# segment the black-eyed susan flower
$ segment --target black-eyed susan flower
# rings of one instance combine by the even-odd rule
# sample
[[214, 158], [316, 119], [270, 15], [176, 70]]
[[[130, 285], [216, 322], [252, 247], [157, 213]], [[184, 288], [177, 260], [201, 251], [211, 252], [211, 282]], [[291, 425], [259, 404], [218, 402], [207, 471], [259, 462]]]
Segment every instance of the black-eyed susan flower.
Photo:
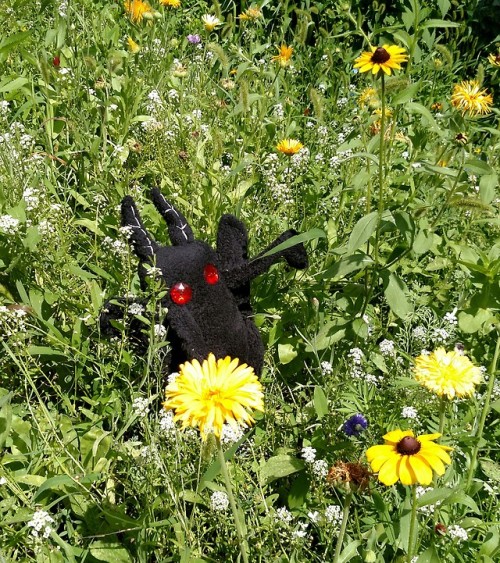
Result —
[[488, 60], [493, 66], [500, 67], [500, 53], [494, 54], [489, 54], [488, 59]]
[[181, 5], [181, 1], [179, 0], [159, 0], [160, 4], [168, 7], [175, 8], [179, 8]]
[[399, 480], [404, 485], [411, 485], [416, 484], [429, 485], [433, 478], [433, 472], [439, 475], [445, 474], [445, 464], [450, 464], [451, 460], [448, 452], [453, 449], [433, 442], [442, 435], [440, 433], [424, 435], [418, 437], [410, 430], [403, 431], [398, 429], [384, 435], [384, 444], [370, 447], [365, 454], [373, 471], [378, 474], [378, 478], [384, 485], [391, 486]]
[[358, 68], [360, 72], [366, 72], [371, 71], [374, 75], [381, 71], [388, 75], [391, 75], [392, 70], [401, 69], [401, 63], [408, 61], [408, 57], [404, 49], [395, 45], [386, 45], [379, 47], [371, 47], [371, 52], [363, 52], [355, 61], [354, 68]]
[[154, 11], [148, 3], [141, 0], [125, 0], [124, 5], [125, 9], [129, 16], [132, 22], [136, 23], [140, 23], [144, 19], [150, 19], [153, 17]]
[[293, 139], [282, 139], [276, 147], [278, 151], [289, 156], [291, 156], [299, 152], [304, 146], [299, 140]]
[[293, 47], [282, 44], [278, 50], [278, 55], [271, 58], [272, 62], [278, 62], [281, 67], [285, 67], [289, 66], [290, 62], [293, 52]]
[[415, 378], [428, 389], [439, 396], [446, 396], [450, 399], [457, 397], [469, 396], [473, 393], [475, 386], [482, 381], [482, 376], [481, 369], [473, 364], [469, 358], [459, 351], [455, 350], [447, 352], [442, 346], [430, 354], [427, 355], [423, 354], [416, 358], [414, 370]]
[[221, 20], [215, 16], [211, 14], [204, 14], [201, 19], [205, 29], [206, 30], [210, 32], [212, 31], [221, 24]]
[[471, 80], [467, 81], [463, 81], [459, 84], [455, 84], [451, 99], [452, 105], [464, 115], [467, 113], [471, 116], [489, 113], [493, 102], [493, 98], [491, 94], [488, 94], [486, 89], [482, 89], [476, 80]]
[[198, 427], [204, 441], [211, 432], [219, 439], [225, 422], [234, 425], [251, 425], [254, 421], [247, 409], [264, 411], [262, 386], [252, 368], [246, 364], [240, 364], [238, 359], [225, 358], [217, 360], [212, 353], [201, 365], [196, 359], [180, 365], [179, 375], [166, 387], [164, 409], [174, 411], [174, 421], [180, 421], [183, 427]]

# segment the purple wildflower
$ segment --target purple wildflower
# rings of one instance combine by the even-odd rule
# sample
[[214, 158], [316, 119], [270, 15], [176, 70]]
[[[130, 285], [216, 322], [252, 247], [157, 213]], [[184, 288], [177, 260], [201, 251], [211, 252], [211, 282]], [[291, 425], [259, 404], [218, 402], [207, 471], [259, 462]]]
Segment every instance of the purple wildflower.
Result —
[[196, 45], [200, 43], [201, 43], [201, 37], [197, 34], [190, 34], [186, 36], [189, 43]]
[[342, 429], [347, 436], [358, 436], [368, 427], [368, 422], [364, 416], [360, 414], [355, 414], [348, 419], [343, 425]]

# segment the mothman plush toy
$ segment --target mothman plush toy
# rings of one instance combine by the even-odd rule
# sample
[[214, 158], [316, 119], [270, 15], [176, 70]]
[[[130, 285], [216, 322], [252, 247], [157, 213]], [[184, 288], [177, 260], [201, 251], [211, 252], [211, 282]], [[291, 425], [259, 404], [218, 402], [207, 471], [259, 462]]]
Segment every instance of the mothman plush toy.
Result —
[[[252, 319], [252, 309], [250, 303], [250, 283], [252, 279], [268, 270], [271, 265], [284, 258], [290, 266], [299, 269], [307, 267], [308, 261], [306, 251], [301, 243], [265, 257], [268, 251], [296, 234], [293, 230], [286, 231], [258, 256], [249, 260], [247, 256], [248, 235], [245, 226], [235, 216], [227, 214], [221, 217], [218, 228], [216, 251], [206, 243], [195, 239], [191, 228], [180, 211], [165, 199], [156, 187], [152, 192], [152, 200], [166, 222], [172, 246], [161, 246], [152, 238], [143, 225], [133, 199], [129, 195], [122, 200], [122, 225], [129, 228], [129, 240], [140, 260], [139, 273], [142, 288], [146, 288], [147, 264], [156, 269], [168, 292], [161, 303], [167, 311], [164, 323], [171, 348], [169, 360], [169, 371], [177, 371], [179, 364], [192, 359], [204, 360], [211, 351], [217, 357], [231, 356], [253, 367], [257, 374], [262, 371], [264, 348], [259, 332]], [[126, 300], [122, 298], [107, 303], [101, 317], [101, 328], [108, 333], [115, 331], [110, 321], [124, 317], [123, 304]], [[131, 327], [132, 332], [138, 329], [137, 323]]]

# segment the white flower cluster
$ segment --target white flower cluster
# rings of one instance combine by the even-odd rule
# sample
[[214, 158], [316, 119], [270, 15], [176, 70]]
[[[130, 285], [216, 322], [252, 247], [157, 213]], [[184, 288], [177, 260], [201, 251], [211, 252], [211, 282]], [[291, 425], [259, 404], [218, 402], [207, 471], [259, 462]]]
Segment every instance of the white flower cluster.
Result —
[[139, 303], [130, 303], [127, 310], [129, 315], [140, 315], [144, 313], [144, 307]]
[[231, 445], [239, 441], [243, 436], [246, 430], [241, 426], [237, 426], [226, 423], [223, 423], [220, 439], [222, 444], [227, 445]]
[[160, 413], [159, 422], [158, 422], [161, 433], [167, 438], [171, 438], [175, 436], [176, 432], [176, 426], [174, 420], [174, 414], [172, 410], [167, 410], [163, 409]]
[[328, 474], [328, 464], [325, 460], [319, 459], [320, 460], [315, 460], [312, 464], [312, 471], [315, 476], [321, 479], [325, 479]]
[[132, 408], [135, 414], [140, 418], [145, 418], [150, 411], [149, 406], [149, 399], [141, 397], [138, 397], [133, 400], [132, 404]]
[[284, 109], [282, 104], [280, 103], [278, 104], [276, 104], [273, 109], [273, 115], [279, 120], [283, 119], [284, 117]]
[[[27, 329], [26, 322], [27, 311], [21, 308], [14, 308], [10, 309], [3, 305], [0, 305], [0, 328], [1, 326], [0, 334], [6, 337], [10, 337], [25, 333]], [[21, 340], [15, 343], [20, 346]]]
[[325, 519], [329, 524], [333, 524], [335, 526], [340, 525], [342, 518], [342, 508], [337, 505], [328, 505], [325, 510]]
[[127, 244], [123, 241], [118, 239], [113, 239], [107, 235], [102, 242], [104, 249], [111, 251], [115, 256], [124, 258], [123, 257], [127, 256], [128, 252], [128, 248]]
[[8, 113], [9, 103], [7, 100], [3, 100], [1, 101], [0, 102], [0, 115], [4, 116]]
[[275, 520], [281, 523], [286, 524], [290, 524], [293, 520], [293, 516], [291, 512], [285, 507], [281, 507], [277, 509], [276, 509], [274, 517], [275, 517]]
[[302, 147], [298, 152], [291, 157], [291, 166], [294, 168], [304, 168], [309, 160], [310, 154], [308, 147]]
[[379, 348], [382, 355], [388, 357], [394, 357], [395, 355], [395, 346], [394, 341], [387, 339], [383, 339], [379, 344]]
[[210, 498], [210, 503], [211, 509], [215, 512], [223, 512], [227, 510], [229, 506], [229, 499], [226, 493], [222, 491], [214, 491]]
[[164, 340], [167, 334], [167, 330], [165, 326], [161, 324], [155, 324], [153, 328], [155, 337], [159, 340]]
[[416, 408], [412, 406], [404, 406], [401, 412], [401, 416], [404, 418], [409, 419], [417, 419], [418, 417], [418, 412]]
[[2, 215], [0, 218], [0, 232], [10, 235], [15, 235], [18, 231], [20, 227], [20, 221], [17, 219], [9, 215]]
[[459, 542], [466, 541], [468, 538], [468, 534], [466, 530], [458, 525], [452, 525], [450, 526], [449, 526], [447, 531], [448, 531], [449, 536]]
[[448, 324], [454, 327], [458, 324], [458, 320], [456, 314], [458, 309], [454, 307], [453, 311], [449, 312], [446, 313], [443, 318], [443, 321]]
[[323, 376], [331, 375], [333, 372], [333, 368], [331, 363], [327, 361], [323, 361], [320, 365], [321, 369], [321, 372]]
[[302, 539], [306, 537], [307, 535], [307, 529], [310, 523], [306, 522], [299, 522], [297, 529], [292, 532], [292, 539]]
[[349, 372], [351, 377], [354, 379], [360, 379], [364, 380], [368, 383], [375, 385], [379, 384], [379, 378], [372, 374], [368, 373], [363, 370], [362, 365], [364, 360], [364, 356], [363, 351], [359, 348], [355, 347], [350, 350], [347, 356], [351, 363]]
[[149, 101], [146, 106], [149, 113], [155, 114], [163, 104], [160, 96], [157, 90], [152, 90], [148, 95], [148, 99]]
[[308, 446], [302, 448], [302, 452], [301, 453], [303, 458], [306, 462], [307, 463], [311, 464], [315, 461], [316, 457], [316, 449], [312, 447]]
[[290, 185], [290, 181], [283, 181], [279, 176], [279, 159], [278, 155], [274, 153], [270, 153], [266, 158], [262, 171], [263, 177], [269, 189], [274, 200], [278, 201], [284, 205], [288, 205], [293, 204], [294, 200], [292, 191]]
[[29, 187], [24, 190], [23, 195], [22, 196], [26, 204], [26, 210], [31, 211], [37, 208], [40, 202], [40, 192], [37, 188]]
[[420, 325], [415, 327], [412, 331], [412, 337], [416, 340], [421, 341], [425, 341], [427, 338], [427, 330], [422, 326]]
[[32, 528], [31, 534], [36, 538], [42, 537], [43, 538], [48, 538], [53, 529], [50, 525], [54, 523], [54, 520], [46, 511], [42, 510], [37, 510], [33, 515], [31, 520], [29, 521], [27, 525]]

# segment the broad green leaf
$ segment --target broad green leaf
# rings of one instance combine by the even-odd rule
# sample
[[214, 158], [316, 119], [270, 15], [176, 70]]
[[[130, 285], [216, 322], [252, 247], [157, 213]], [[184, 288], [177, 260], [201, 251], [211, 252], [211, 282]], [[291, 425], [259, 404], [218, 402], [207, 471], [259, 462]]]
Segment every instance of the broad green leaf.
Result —
[[394, 314], [403, 320], [407, 315], [413, 311], [413, 307], [407, 298], [408, 290], [405, 283], [395, 273], [384, 271], [380, 273], [384, 286], [384, 294], [388, 304]]
[[104, 236], [104, 234], [98, 226], [96, 222], [89, 219], [79, 219], [74, 221], [74, 224], [83, 226], [84, 227], [88, 229], [95, 234], [102, 236]]
[[338, 559], [338, 563], [344, 563], [351, 560], [354, 557], [359, 555], [357, 550], [359, 546], [360, 546], [362, 542], [358, 540], [350, 542], [342, 551]]
[[262, 484], [268, 484], [278, 479], [300, 471], [305, 468], [305, 462], [290, 455], [282, 454], [270, 458], [260, 467], [260, 480]]
[[12, 407], [11, 403], [12, 393], [9, 393], [1, 398], [0, 419], [0, 450], [3, 448], [8, 437], [9, 436], [12, 423]]
[[349, 238], [347, 249], [348, 253], [351, 254], [367, 242], [376, 229], [378, 221], [378, 211], [373, 211], [359, 220], [354, 227]]
[[420, 87], [420, 82], [415, 82], [417, 83], [411, 84], [402, 91], [397, 94], [392, 100], [392, 105], [394, 106], [408, 102], [410, 99], [415, 97]]
[[281, 364], [287, 364], [291, 362], [298, 354], [296, 350], [292, 344], [278, 344], [278, 353], [279, 359]]
[[440, 19], [428, 19], [420, 24], [421, 29], [432, 28], [454, 28], [459, 27], [459, 24], [454, 22], [449, 21]]
[[439, 556], [435, 546], [431, 546], [419, 555], [416, 563], [443, 563]]
[[480, 465], [482, 470], [489, 479], [498, 483], [500, 483], [500, 465], [492, 460], [482, 459], [484, 460], [480, 460]]
[[318, 419], [320, 419], [327, 415], [329, 411], [328, 406], [328, 401], [325, 393], [321, 386], [315, 386], [314, 392], [313, 403], [314, 401], [314, 406]]
[[469, 174], [473, 174], [478, 176], [483, 175], [491, 175], [495, 174], [495, 170], [485, 162], [481, 160], [477, 159], [471, 159], [473, 160], [465, 161], [464, 168]]
[[90, 552], [93, 557], [99, 561], [107, 563], [132, 563], [133, 559], [128, 551], [114, 534], [104, 539], [100, 539], [92, 543], [90, 547]]
[[319, 276], [322, 279], [328, 279], [339, 280], [345, 277], [355, 271], [362, 270], [373, 263], [373, 259], [361, 251], [356, 253], [342, 257]]
[[32, 356], [58, 356], [67, 357], [67, 354], [59, 350], [50, 347], [44, 346], [28, 346], [27, 353]]
[[420, 229], [417, 233], [413, 243], [412, 250], [417, 254], [423, 254], [429, 250], [432, 246], [434, 238], [432, 232], [425, 229]]
[[440, 501], [442, 501], [450, 496], [454, 492], [447, 488], [435, 488], [428, 491], [421, 496], [417, 500], [417, 506], [420, 508], [429, 505], [433, 505]]
[[480, 198], [482, 203], [487, 205], [492, 202], [496, 195], [496, 189], [498, 186], [498, 176], [495, 174], [485, 174], [480, 178], [479, 185], [479, 192]]
[[417, 113], [421, 115], [432, 129], [436, 133], [441, 137], [445, 135], [444, 131], [436, 122], [430, 111], [421, 104], [416, 102], [408, 102], [405, 106], [406, 111], [410, 113]]
[[303, 243], [308, 241], [326, 237], [326, 233], [321, 229], [317, 228], [313, 228], [307, 232], [292, 236], [292, 237], [274, 247], [265, 253], [261, 255], [259, 255], [258, 259], [265, 257], [270, 256], [277, 253], [292, 247], [300, 243]]
[[23, 87], [29, 83], [29, 80], [24, 77], [19, 77], [15, 79], [8, 82], [0, 87], [0, 93], [11, 93], [21, 89]]
[[183, 490], [181, 493], [180, 497], [185, 501], [194, 504], [199, 504], [204, 505], [206, 504], [202, 496], [196, 492], [191, 490]]

